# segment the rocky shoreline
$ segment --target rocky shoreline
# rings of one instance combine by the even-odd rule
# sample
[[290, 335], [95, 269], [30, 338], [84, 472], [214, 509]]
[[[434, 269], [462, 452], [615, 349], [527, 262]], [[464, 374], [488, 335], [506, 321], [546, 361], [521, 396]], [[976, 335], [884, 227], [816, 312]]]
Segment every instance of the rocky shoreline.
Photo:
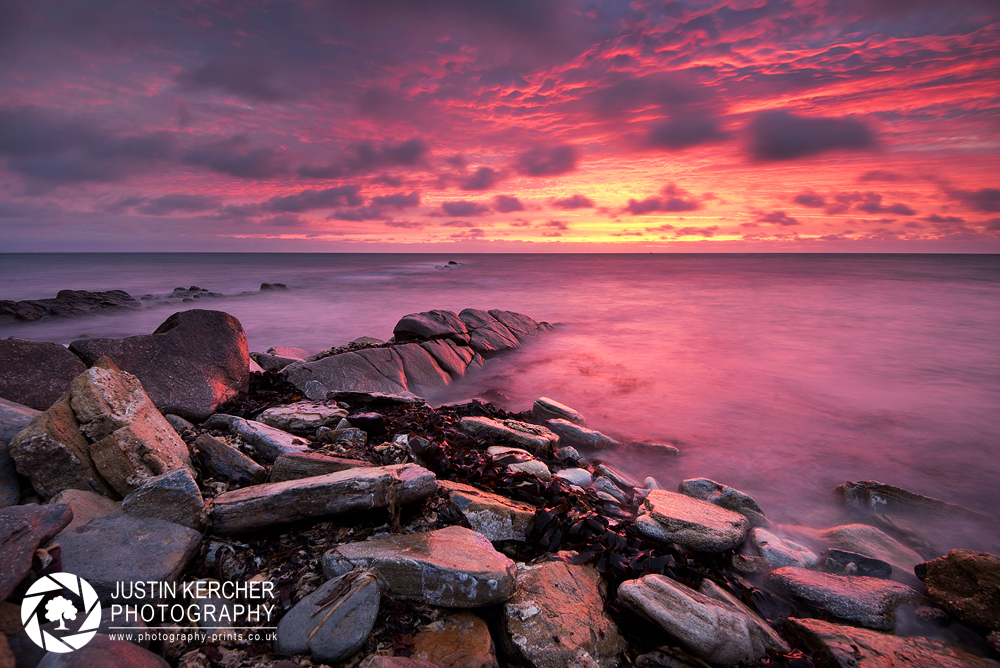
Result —
[[[400, 319], [389, 342], [366, 337], [312, 356], [291, 347], [250, 354], [240, 322], [223, 312], [191, 310], [174, 314], [152, 334], [118, 339], [90, 339], [63, 346], [10, 339], [0, 344], [0, 668], [67, 666], [353, 666], [552, 667], [837, 666], [996, 666], [1000, 650], [1000, 556], [939, 546], [928, 527], [970, 517], [965, 509], [874, 481], [847, 482], [835, 491], [859, 521], [831, 528], [773, 526], [754, 498], [706, 477], [683, 481], [676, 492], [661, 489], [654, 478], [635, 482], [600, 461], [603, 449], [629, 447], [673, 458], [677, 449], [665, 444], [627, 444], [585, 426], [584, 415], [544, 396], [524, 413], [510, 413], [482, 401], [432, 408], [420, 397], [555, 329], [514, 312], [469, 310], [414, 313]], [[99, 634], [80, 650], [48, 654], [30, 640], [41, 629], [59, 639], [55, 620], [21, 623], [26, 589], [49, 573], [74, 573], [92, 584], [105, 610]], [[123, 593], [149, 581], [179, 586], [154, 600], [185, 610], [183, 618], [128, 622], [136, 630], [157, 631], [155, 640], [135, 643], [113, 638], [111, 611]], [[243, 595], [226, 596], [222, 583], [244, 583]], [[269, 628], [277, 637], [253, 637], [255, 628]], [[250, 610], [273, 611], [263, 624]], [[190, 628], [220, 636], [197, 638]]]

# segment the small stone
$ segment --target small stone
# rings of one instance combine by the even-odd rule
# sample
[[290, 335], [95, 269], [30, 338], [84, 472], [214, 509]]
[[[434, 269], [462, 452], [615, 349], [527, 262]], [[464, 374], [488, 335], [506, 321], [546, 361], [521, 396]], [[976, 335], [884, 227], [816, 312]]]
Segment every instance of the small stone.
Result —
[[5, 601], [27, 575], [31, 567], [33, 555], [37, 548], [44, 545], [70, 523], [72, 516], [72, 510], [67, 504], [39, 506], [16, 506], [0, 509], [0, 601]]
[[207, 477], [228, 482], [233, 485], [242, 486], [253, 485], [263, 483], [267, 476], [267, 471], [261, 466], [235, 448], [206, 434], [202, 434], [194, 442], [202, 468]]
[[320, 476], [335, 472], [354, 468], [375, 466], [369, 462], [347, 458], [335, 457], [313, 452], [287, 454], [277, 458], [269, 476], [268, 482], [280, 482], [288, 480], [297, 480], [310, 477]]
[[321, 428], [317, 431], [317, 441], [320, 443], [327, 443], [336, 444], [354, 447], [364, 447], [368, 441], [367, 434], [363, 430], [351, 427], [333, 429]]
[[678, 487], [678, 492], [699, 499], [703, 500], [744, 515], [750, 520], [752, 526], [767, 526], [769, 523], [760, 507], [754, 499], [742, 492], [733, 488], [706, 478], [683, 480]]
[[63, 654], [48, 652], [38, 664], [37, 668], [127, 668], [169, 668], [169, 664], [161, 657], [145, 649], [127, 641], [114, 639], [102, 633], [98, 633], [82, 648]]
[[643, 488], [652, 490], [653, 489], [661, 489], [661, 487], [655, 478], [651, 476], [649, 476], [644, 479], [643, 484]]
[[707, 552], [722, 552], [738, 546], [743, 540], [749, 527], [749, 522], [745, 516], [704, 501], [684, 495], [663, 490], [651, 490], [641, 506], [634, 525], [647, 537], [670, 543], [676, 543], [695, 550]]
[[849, 575], [859, 575], [889, 579], [892, 574], [892, 566], [887, 562], [844, 550], [831, 549], [827, 552], [825, 567], [828, 572]]
[[594, 465], [594, 469], [597, 474], [608, 479], [622, 491], [630, 495], [637, 486], [623, 474], [619, 471], [603, 463], [598, 462]]
[[168, 424], [180, 435], [182, 435], [188, 431], [193, 431], [195, 428], [192, 423], [179, 416], [171, 414], [163, 415]]
[[551, 431], [541, 426], [514, 420], [495, 420], [483, 417], [467, 417], [460, 420], [459, 429], [465, 433], [472, 436], [528, 448], [542, 454], [546, 454], [552, 451], [559, 438]]
[[471, 528], [491, 541], [525, 541], [533, 525], [536, 510], [534, 506], [514, 501], [500, 495], [480, 490], [469, 485], [447, 481], [439, 481], [439, 486], [449, 493], [451, 500], [468, 521]]
[[416, 660], [433, 662], [456, 668], [498, 668], [492, 637], [485, 622], [477, 616], [469, 612], [460, 611], [449, 614], [442, 619], [423, 627], [415, 636], [411, 657]]
[[629, 500], [625, 493], [609, 479], [606, 477], [602, 476], [597, 478], [592, 482], [591, 487], [596, 491], [605, 493], [611, 496], [619, 503], [623, 505], [629, 505]]
[[339, 421], [347, 416], [347, 411], [325, 402], [313, 402], [301, 401], [291, 404], [271, 407], [260, 413], [257, 417], [257, 421], [284, 431], [298, 433], [313, 433], [320, 427], [334, 427]]
[[308, 441], [289, 433], [257, 421], [235, 418], [230, 425], [231, 432], [239, 437], [246, 443], [252, 446], [260, 458], [267, 462], [272, 462], [280, 456], [295, 453], [309, 451]]
[[772, 568], [778, 568], [786, 566], [795, 566], [803, 568], [813, 568], [819, 566], [821, 562], [819, 555], [799, 544], [789, 540], [781, 538], [775, 534], [760, 527], [754, 527], [749, 534], [750, 542], [768, 562]]
[[556, 458], [561, 462], [572, 465], [579, 465], [583, 460], [582, 456], [576, 449], [571, 446], [563, 446], [555, 449], [554, 454]]
[[545, 423], [554, 433], [558, 435], [560, 444], [595, 449], [618, 447], [619, 443], [598, 431], [586, 428], [565, 419], [551, 419]]
[[562, 419], [580, 425], [584, 424], [585, 420], [581, 414], [575, 410], [556, 401], [546, 397], [542, 397], [534, 401], [532, 408], [532, 415], [537, 419], [543, 422], [554, 419]]
[[537, 459], [527, 451], [517, 448], [498, 446], [492, 446], [487, 449], [487, 454], [496, 461], [505, 465], [513, 473], [520, 473], [533, 476], [547, 482], [551, 480], [552, 475], [550, 469], [542, 462]]
[[924, 583], [932, 600], [965, 623], [994, 632], [1000, 631], [1000, 556], [988, 553], [968, 550], [952, 550], [946, 555], [919, 565], [917, 571]]
[[580, 468], [572, 468], [558, 471], [553, 475], [555, 477], [582, 488], [589, 487], [593, 479], [590, 471]]
[[177, 469], [147, 480], [141, 486], [124, 498], [121, 505], [122, 511], [126, 514], [138, 517], [156, 518], [188, 527], [200, 532], [204, 531], [208, 522], [204, 509], [204, 501], [197, 484], [187, 469]]

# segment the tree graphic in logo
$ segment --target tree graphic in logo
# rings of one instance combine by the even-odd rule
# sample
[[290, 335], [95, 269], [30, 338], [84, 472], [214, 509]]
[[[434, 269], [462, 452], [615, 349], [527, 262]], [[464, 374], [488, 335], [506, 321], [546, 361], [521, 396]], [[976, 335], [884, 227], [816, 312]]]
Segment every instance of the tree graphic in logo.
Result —
[[93, 638], [101, 622], [101, 608], [97, 593], [87, 581], [72, 574], [59, 572], [47, 575], [34, 582], [26, 593], [21, 606], [21, 616], [26, 634], [37, 645], [50, 652], [65, 653], [81, 648]]
[[58, 596], [46, 602], [46, 614], [48, 621], [53, 622], [59, 621], [59, 625], [56, 630], [63, 631], [68, 630], [65, 624], [65, 619], [75, 620], [78, 612], [73, 603], [68, 599], [63, 596]]

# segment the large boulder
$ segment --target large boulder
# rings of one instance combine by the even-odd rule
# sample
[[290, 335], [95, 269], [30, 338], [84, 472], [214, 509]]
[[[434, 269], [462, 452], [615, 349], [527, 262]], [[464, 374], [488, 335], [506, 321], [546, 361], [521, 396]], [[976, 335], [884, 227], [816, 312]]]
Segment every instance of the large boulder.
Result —
[[0, 446], [6, 445], [23, 429], [40, 414], [40, 411], [18, 403], [4, 399], [0, 399]]
[[749, 528], [749, 521], [744, 515], [722, 508], [711, 503], [673, 492], [653, 489], [649, 492], [635, 521], [635, 525], [641, 533], [651, 538], [669, 543], [676, 543], [695, 550], [705, 552], [722, 552], [738, 546], [743, 540]]
[[448, 338], [466, 346], [470, 340], [468, 331], [463, 321], [454, 312], [434, 309], [430, 311], [410, 314], [403, 316], [394, 327], [393, 334], [397, 341], [406, 341]]
[[79, 358], [60, 344], [9, 338], [0, 340], [0, 397], [41, 411], [48, 409], [67, 389], [71, 381], [86, 368]]
[[520, 343], [517, 336], [487, 311], [467, 308], [458, 315], [466, 327], [469, 334], [471, 348], [485, 357], [489, 357], [495, 354], [520, 347]]
[[0, 601], [6, 600], [30, 570], [35, 550], [46, 543], [68, 525], [73, 516], [71, 508], [63, 504], [42, 506], [16, 506], [0, 510]]
[[994, 554], [964, 550], [952, 550], [947, 555], [919, 565], [916, 571], [923, 581], [932, 600], [964, 622], [977, 627], [992, 631], [1000, 631], [1000, 556]]
[[70, 349], [91, 365], [103, 356], [108, 356], [122, 369], [137, 376], [155, 405], [164, 413], [173, 413], [198, 422], [207, 418], [219, 406], [247, 389], [249, 377], [249, 356], [245, 333], [238, 319], [223, 312], [196, 309], [173, 314], [151, 334], [117, 339], [84, 339], [72, 343]]
[[678, 487], [678, 492], [699, 499], [706, 501], [735, 512], [745, 515], [753, 526], [767, 526], [769, 523], [758, 503], [750, 496], [740, 491], [707, 478], [683, 480]]

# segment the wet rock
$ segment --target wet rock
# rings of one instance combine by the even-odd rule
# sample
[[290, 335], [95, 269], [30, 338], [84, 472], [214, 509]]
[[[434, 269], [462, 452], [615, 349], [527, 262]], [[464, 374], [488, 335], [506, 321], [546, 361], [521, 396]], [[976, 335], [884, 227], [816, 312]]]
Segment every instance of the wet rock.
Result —
[[438, 364], [434, 356], [418, 343], [408, 343], [391, 347], [391, 352], [398, 357], [402, 365], [406, 388], [418, 394], [423, 394], [448, 385], [452, 382], [452, 375]]
[[400, 319], [394, 327], [393, 336], [398, 341], [404, 341], [447, 338], [467, 346], [470, 341], [469, 333], [463, 321], [454, 312], [443, 310], [432, 310], [425, 312], [409, 314]]
[[825, 568], [828, 572], [847, 575], [858, 575], [888, 579], [892, 574], [892, 566], [887, 562], [844, 550], [831, 549], [826, 553]]
[[367, 434], [376, 437], [387, 434], [388, 427], [385, 419], [381, 414], [374, 412], [360, 413], [352, 414], [348, 417], [348, 421], [352, 427], [362, 430]]
[[362, 467], [373, 467], [374, 465], [366, 461], [347, 458], [335, 457], [317, 453], [306, 452], [280, 456], [275, 462], [267, 482], [279, 482], [320, 476], [339, 471]]
[[33, 420], [39, 415], [40, 411], [15, 402], [0, 398], [0, 446], [6, 445]]
[[594, 468], [595, 472], [599, 475], [607, 478], [616, 485], [619, 489], [630, 495], [637, 486], [621, 472], [603, 463], [595, 463]]
[[260, 292], [271, 291], [283, 291], [288, 289], [284, 283], [277, 282], [271, 283], [263, 282], [260, 286]]
[[917, 572], [923, 581], [932, 600], [959, 619], [973, 626], [992, 631], [1000, 631], [1000, 556], [993, 554], [968, 550], [952, 550], [947, 555], [918, 565]]
[[600, 476], [591, 483], [591, 487], [598, 492], [603, 492], [611, 496], [619, 503], [623, 505], [628, 505], [631, 501], [624, 492], [607, 477]]
[[196, 429], [192, 423], [177, 415], [168, 414], [163, 416], [168, 423], [179, 435], [183, 435], [187, 431]]
[[67, 489], [57, 494], [50, 500], [48, 504], [66, 504], [72, 509], [73, 513], [71, 522], [63, 528], [62, 532], [70, 531], [89, 522], [95, 518], [122, 513], [121, 502], [114, 501], [96, 493], [73, 489]]
[[471, 436], [527, 448], [539, 453], [544, 454], [550, 453], [558, 440], [557, 435], [545, 427], [515, 420], [495, 420], [483, 417], [465, 417], [460, 420], [459, 427], [463, 432]]
[[274, 462], [279, 456], [309, 451], [308, 441], [284, 431], [256, 421], [239, 418], [234, 418], [230, 423], [229, 428], [231, 432], [239, 437], [244, 442], [253, 447], [258, 456], [266, 462]]
[[477, 368], [482, 366], [482, 359], [478, 353], [467, 347], [459, 345], [449, 339], [439, 339], [419, 343], [420, 347], [430, 354], [440, 368], [449, 374], [452, 381], [459, 379], [467, 373], [470, 368]]
[[928, 512], [953, 514], [967, 516], [979, 516], [968, 509], [933, 498], [913, 493], [905, 489], [875, 481], [859, 481], [845, 483], [834, 489], [835, 493], [840, 496], [848, 507], [867, 513], [924, 513]]
[[634, 525], [647, 537], [670, 543], [676, 543], [695, 550], [707, 552], [721, 552], [734, 548], [742, 542], [749, 527], [749, 522], [745, 516], [704, 501], [684, 495], [663, 490], [650, 490], [640, 509]]
[[316, 477], [265, 484], [223, 493], [215, 498], [212, 505], [213, 531], [222, 535], [239, 533], [307, 518], [329, 516], [376, 508], [393, 507], [425, 498], [437, 492], [437, 483], [434, 474], [414, 464], [403, 464], [390, 466], [350, 469]]
[[604, 603], [600, 592], [601, 578], [595, 568], [585, 565], [570, 565], [561, 561], [551, 561], [532, 566], [519, 566], [516, 590], [503, 607], [501, 639], [509, 654], [533, 668], [552, 668], [571, 665], [595, 665], [607, 668], [617, 666], [618, 656], [625, 648], [625, 643], [613, 621], [603, 611]]
[[139, 487], [123, 499], [121, 506], [123, 512], [131, 516], [161, 519], [188, 527], [200, 532], [204, 531], [208, 523], [204, 508], [204, 501], [197, 484], [188, 469], [177, 469], [147, 480]]
[[818, 654], [828, 665], [841, 668], [995, 668], [995, 664], [938, 641], [920, 637], [904, 638], [868, 630], [826, 622], [818, 619], [806, 619], [788, 618], [785, 623], [785, 628], [802, 641], [809, 650]]
[[[399, 395], [409, 392], [405, 382], [401, 360], [388, 349], [377, 348], [341, 353], [310, 362], [298, 362], [285, 367], [281, 373], [284, 379], [305, 393], [311, 400], [326, 400], [330, 393], [376, 393], [388, 395]], [[371, 353], [382, 351], [378, 356]]]
[[519, 342], [523, 344], [527, 340], [538, 336], [542, 331], [540, 328], [540, 323], [525, 315], [515, 312], [496, 309], [492, 309], [487, 312], [491, 316], [501, 324], [517, 338]]
[[851, 524], [831, 528], [821, 532], [820, 536], [839, 549], [860, 554], [887, 562], [892, 565], [895, 576], [912, 576], [914, 567], [923, 560], [919, 554], [903, 545], [877, 528], [862, 524]]
[[68, 524], [72, 518], [72, 510], [66, 504], [38, 506], [16, 506], [0, 509], [0, 601], [6, 600], [30, 570], [34, 553], [37, 548], [45, 544]]
[[583, 462], [583, 458], [577, 450], [570, 446], [564, 446], [555, 448], [553, 455], [563, 464], [578, 466]]
[[0, 340], [0, 398], [41, 411], [47, 410], [67, 389], [70, 382], [86, 368], [77, 356], [60, 344], [8, 338]]
[[536, 507], [515, 501], [494, 493], [483, 491], [469, 485], [447, 481], [439, 481], [439, 486], [448, 493], [452, 501], [468, 521], [471, 528], [491, 541], [525, 541], [534, 521]]
[[169, 664], [162, 658], [146, 649], [124, 640], [117, 640], [99, 632], [84, 647], [65, 654], [47, 653], [38, 664], [37, 668], [126, 668], [169, 668]]
[[403, 392], [395, 394], [390, 393], [355, 391], [338, 391], [330, 393], [329, 399], [341, 402], [345, 402], [351, 405], [364, 404], [372, 408], [387, 406], [395, 407], [402, 406], [417, 406], [426, 403], [424, 399], [410, 392]]
[[649, 476], [644, 479], [643, 484], [643, 489], [660, 489], [662, 488], [655, 478], [651, 476]]
[[256, 420], [267, 425], [287, 432], [312, 434], [320, 427], [335, 427], [341, 419], [347, 417], [347, 411], [336, 406], [335, 403], [302, 401], [291, 404], [271, 407], [258, 414]]
[[122, 369], [136, 376], [158, 409], [200, 422], [208, 417], [222, 404], [246, 391], [249, 378], [249, 357], [244, 329], [237, 319], [223, 312], [194, 309], [173, 314], [151, 334], [117, 339], [87, 339], [74, 342], [69, 348], [91, 365], [102, 356], [108, 356]]
[[678, 648], [662, 646], [655, 650], [640, 655], [635, 658], [635, 668], [704, 668], [704, 664], [701, 660], [689, 655]]
[[468, 608], [499, 603], [508, 600], [514, 588], [515, 563], [496, 551], [488, 540], [480, 534], [460, 526], [452, 526], [447, 528], [420, 534], [392, 535], [372, 540], [340, 545], [323, 555], [324, 574], [332, 577], [357, 567], [376, 569], [386, 580], [393, 595], [422, 601], [434, 606]]
[[592, 476], [589, 470], [579, 468], [562, 469], [553, 474], [556, 478], [564, 480], [569, 483], [577, 486], [583, 488], [589, 487], [592, 481]]
[[[741, 662], [752, 662], [764, 657], [768, 648], [787, 652], [787, 647], [765, 623], [744, 607], [735, 605], [730, 599], [718, 600], [704, 593], [693, 590], [663, 575], [650, 574], [624, 583], [619, 587], [618, 596], [625, 604], [662, 628], [679, 641], [689, 651], [701, 659], [720, 666], [733, 666]], [[718, 590], [710, 589], [711, 593], [718, 595]]]
[[895, 611], [903, 603], [918, 603], [922, 597], [917, 592], [903, 584], [882, 579], [862, 576], [843, 576], [790, 567], [785, 567], [772, 571], [766, 578], [767, 585], [775, 591], [822, 610], [837, 618], [859, 624], [868, 628], [891, 631], [895, 628]]
[[498, 668], [492, 637], [485, 622], [477, 616], [468, 612], [461, 611], [448, 614], [442, 619], [421, 628], [414, 638], [414, 644], [411, 656], [414, 660], [434, 662], [455, 668]]
[[763, 511], [754, 499], [742, 492], [733, 488], [706, 478], [683, 480], [678, 487], [678, 492], [699, 499], [706, 501], [735, 512], [745, 515], [753, 526], [766, 526], [770, 523], [765, 517]]
[[321, 427], [317, 432], [317, 441], [320, 443], [326, 443], [339, 444], [347, 446], [364, 447], [367, 442], [367, 435], [363, 430], [349, 427], [330, 430]]
[[564, 419], [551, 419], [546, 422], [547, 426], [558, 436], [560, 444], [595, 449], [618, 447], [619, 443], [598, 431], [589, 429]]
[[667, 457], [674, 457], [680, 454], [680, 450], [675, 446], [667, 443], [651, 442], [646, 441], [640, 442], [633, 441], [628, 444], [628, 449], [636, 451], [642, 454], [642, 456]]
[[473, 350], [485, 357], [489, 357], [495, 354], [520, 347], [520, 343], [516, 335], [486, 311], [466, 308], [458, 315], [467, 328], [470, 338], [469, 344]]
[[258, 484], [264, 482], [268, 472], [261, 466], [235, 448], [206, 434], [202, 434], [194, 442], [194, 446], [197, 450], [202, 470], [207, 477], [228, 482], [232, 484], [242, 486]]
[[284, 615], [278, 625], [275, 651], [284, 654], [309, 654], [317, 661], [335, 664], [347, 659], [361, 649], [371, 632], [378, 613], [381, 595], [377, 576], [369, 571], [354, 571], [330, 580], [302, 599]]
[[768, 562], [773, 569], [786, 566], [795, 566], [803, 568], [815, 568], [823, 562], [818, 555], [804, 546], [792, 541], [784, 539], [769, 531], [760, 527], [754, 527], [749, 534], [749, 541]]
[[94, 587], [103, 603], [109, 603], [117, 582], [156, 581], [175, 582], [190, 559], [197, 553], [202, 536], [193, 529], [159, 519], [134, 517], [126, 514], [117, 514], [95, 519], [85, 525], [64, 533], [60, 537], [61, 555], [63, 570], [85, 579]]
[[549, 468], [542, 462], [526, 451], [518, 448], [498, 446], [492, 446], [487, 449], [487, 453], [491, 458], [507, 467], [511, 472], [531, 475], [546, 482], [550, 481], [552, 476]]
[[302, 360], [299, 358], [285, 357], [271, 354], [256, 352], [250, 352], [249, 356], [252, 362], [256, 363], [263, 371], [280, 371], [291, 364]]
[[561, 419], [575, 424], [582, 425], [585, 421], [582, 415], [575, 410], [565, 405], [547, 397], [541, 397], [533, 403], [531, 411], [533, 416], [540, 421], [544, 421], [556, 419]]

